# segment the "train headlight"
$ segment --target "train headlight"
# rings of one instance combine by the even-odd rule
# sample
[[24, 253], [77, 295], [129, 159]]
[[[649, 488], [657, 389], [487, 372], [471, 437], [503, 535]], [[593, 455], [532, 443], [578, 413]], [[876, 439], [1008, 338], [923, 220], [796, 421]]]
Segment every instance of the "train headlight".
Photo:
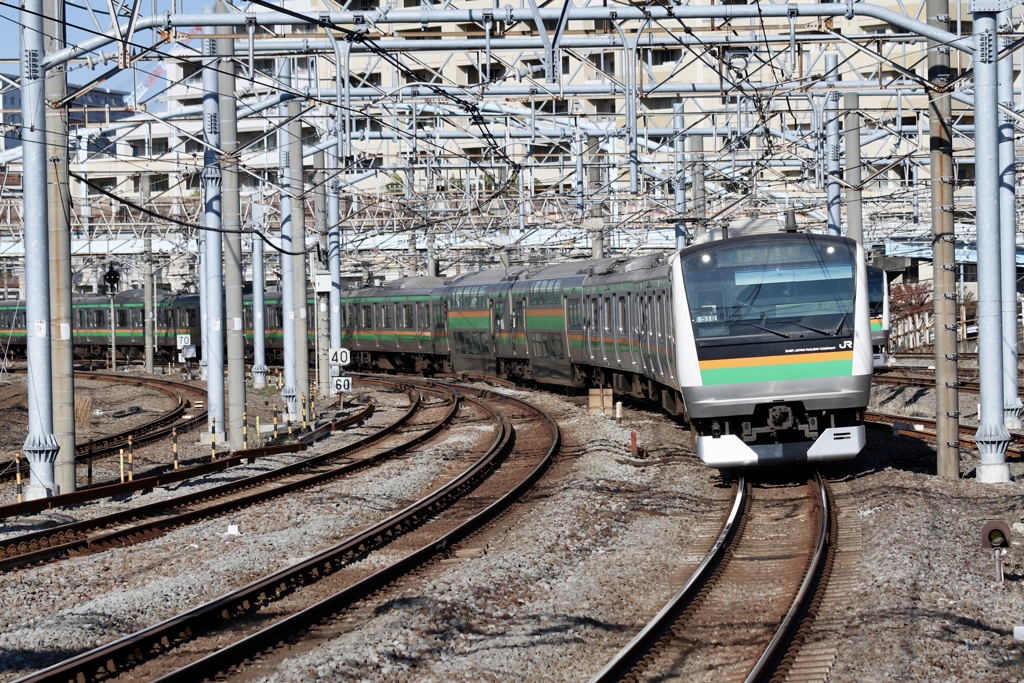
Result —
[[701, 258], [702, 263], [706, 264], [711, 262], [711, 256], [708, 254], [704, 254]]

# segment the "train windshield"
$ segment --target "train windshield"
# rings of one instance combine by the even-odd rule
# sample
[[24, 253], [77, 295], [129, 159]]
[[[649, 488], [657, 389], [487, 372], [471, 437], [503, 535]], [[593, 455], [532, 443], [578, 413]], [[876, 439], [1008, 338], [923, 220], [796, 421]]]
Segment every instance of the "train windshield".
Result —
[[855, 287], [855, 252], [850, 243], [811, 235], [801, 235], [797, 238], [771, 238], [717, 242], [683, 259], [682, 264], [686, 292], [695, 333], [698, 338], [747, 336], [804, 337], [811, 335], [835, 337], [852, 331]]

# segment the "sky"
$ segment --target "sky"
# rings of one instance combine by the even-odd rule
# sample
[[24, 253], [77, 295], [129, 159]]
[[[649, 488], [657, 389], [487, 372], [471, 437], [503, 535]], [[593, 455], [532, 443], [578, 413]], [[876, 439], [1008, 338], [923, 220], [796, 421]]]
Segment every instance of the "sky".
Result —
[[[11, 75], [18, 73], [19, 37], [20, 14], [17, 0], [0, 0], [0, 72]], [[68, 40], [71, 44], [96, 34], [96, 23], [85, 8], [85, 3], [89, 3], [103, 33], [109, 28], [109, 15], [105, 0], [67, 0]], [[104, 87], [130, 92], [136, 83], [144, 80], [148, 72], [156, 66], [156, 61], [140, 62], [134, 75], [129, 69], [105, 82]], [[73, 84], [86, 82], [116, 65], [112, 63], [97, 65], [94, 69], [78, 62], [69, 73], [69, 82]], [[154, 9], [160, 14], [171, 8], [171, 0], [144, 0], [140, 4], [145, 17], [151, 15]], [[177, 0], [175, 4], [179, 12], [201, 12], [204, 4], [212, 4], [212, 0]], [[137, 36], [135, 42], [147, 46], [152, 40], [152, 32], [148, 30]], [[154, 87], [159, 88], [159, 82]]]

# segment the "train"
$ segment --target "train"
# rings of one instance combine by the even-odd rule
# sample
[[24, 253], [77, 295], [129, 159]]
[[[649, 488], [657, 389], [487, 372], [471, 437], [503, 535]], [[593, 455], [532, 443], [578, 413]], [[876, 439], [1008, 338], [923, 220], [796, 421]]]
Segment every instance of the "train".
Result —
[[886, 273], [881, 267], [868, 266], [867, 271], [869, 296], [870, 318], [873, 352], [873, 364], [876, 369], [887, 367], [888, 362], [888, 346], [891, 325], [888, 284]]
[[[873, 367], [873, 339], [869, 306], [869, 282], [863, 248], [847, 238], [804, 232], [728, 234], [716, 229], [681, 250], [662, 254], [490, 269], [448, 277], [413, 277], [342, 291], [342, 344], [350, 350], [353, 370], [420, 373], [474, 373], [577, 390], [609, 387], [616, 394], [654, 402], [690, 423], [699, 459], [712, 468], [725, 469], [855, 458], [866, 442], [862, 415], [868, 403]], [[197, 295], [157, 296], [157, 346], [162, 356], [172, 357], [179, 333], [199, 340]], [[110, 297], [77, 298], [74, 305], [74, 344], [83, 354], [110, 350]], [[142, 355], [142, 298], [137, 290], [113, 297], [116, 345], [122, 355]], [[281, 359], [281, 297], [270, 290], [265, 297], [267, 363]], [[0, 304], [0, 328], [8, 331], [8, 349], [24, 343], [24, 308]], [[251, 342], [252, 298], [246, 295], [245, 326]], [[308, 319], [313, 320], [314, 297], [308, 296]]]

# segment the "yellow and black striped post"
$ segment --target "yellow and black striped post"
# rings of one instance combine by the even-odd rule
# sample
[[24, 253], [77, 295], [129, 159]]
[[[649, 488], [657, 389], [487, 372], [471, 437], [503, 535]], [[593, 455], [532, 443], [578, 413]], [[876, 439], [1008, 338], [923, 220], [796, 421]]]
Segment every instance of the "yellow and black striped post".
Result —
[[125, 466], [124, 449], [120, 447], [119, 452], [120, 474], [120, 482], [123, 483], [125, 482]]
[[310, 404], [309, 417], [311, 424], [311, 429], [315, 425], [317, 420], [316, 416], [315, 405], [315, 396], [311, 394], [310, 399]]
[[211, 438], [211, 461], [216, 460], [216, 418], [211, 418], [211, 430], [210, 434]]
[[133, 438], [130, 434], [128, 437], [128, 481], [133, 481]]
[[303, 391], [301, 394], [301, 429], [304, 433], [307, 429], [307, 419], [306, 400], [306, 396]]
[[260, 440], [263, 438], [259, 435], [261, 435], [260, 424], [260, 417], [258, 414], [255, 419], [255, 422], [257, 439]]
[[276, 403], [274, 404], [273, 421], [273, 438], [275, 441], [278, 437], [278, 408]]
[[243, 424], [242, 428], [243, 432], [243, 449], [248, 449], [248, 430], [247, 415], [247, 411], [243, 411]]
[[179, 468], [178, 447], [178, 437], [176, 428], [172, 428], [172, 438], [173, 460], [173, 469], [176, 470]]
[[16, 474], [16, 503], [23, 503], [23, 490], [21, 470], [21, 452], [15, 452]]

